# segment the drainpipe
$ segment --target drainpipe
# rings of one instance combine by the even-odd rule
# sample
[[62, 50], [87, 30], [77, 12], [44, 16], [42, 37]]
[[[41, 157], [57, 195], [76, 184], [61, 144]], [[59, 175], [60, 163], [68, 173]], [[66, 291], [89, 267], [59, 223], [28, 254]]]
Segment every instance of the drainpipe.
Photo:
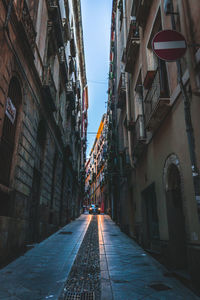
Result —
[[[131, 110], [129, 98], [129, 76], [127, 72], [125, 72], [125, 78], [126, 96], [126, 107], [127, 117], [127, 121], [128, 123], [131, 119]], [[126, 0], [123, 0], [123, 4], [124, 10], [123, 9], [124, 32], [124, 42], [127, 43], [127, 24], [126, 19], [127, 21], [126, 12]], [[134, 167], [133, 158], [132, 159], [132, 154], [131, 131], [128, 130], [128, 151], [131, 167]]]
[[195, 42], [193, 38], [193, 32], [190, 15], [190, 9], [187, 0], [178, 0], [178, 5], [180, 13], [180, 21], [183, 34], [185, 37], [189, 45], [186, 55], [187, 57], [188, 66], [190, 78], [190, 83], [192, 91], [194, 94], [198, 92], [198, 89], [196, 79], [195, 69], [196, 61], [193, 46], [195, 46]]

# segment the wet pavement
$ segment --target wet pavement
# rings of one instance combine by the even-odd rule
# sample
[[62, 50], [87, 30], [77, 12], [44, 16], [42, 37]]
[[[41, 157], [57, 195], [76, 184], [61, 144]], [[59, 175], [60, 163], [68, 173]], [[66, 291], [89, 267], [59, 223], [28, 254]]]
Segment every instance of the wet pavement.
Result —
[[135, 300], [144, 299], [151, 300], [155, 299], [159, 300], [194, 299], [200, 299], [178, 281], [174, 278], [168, 278], [163, 275], [167, 273], [167, 270], [149, 255], [130, 238], [120, 231], [119, 227], [111, 220], [109, 216], [100, 216], [99, 225], [100, 256], [101, 272], [101, 300]]
[[90, 216], [81, 215], [81, 217], [67, 225], [57, 232], [33, 248], [4, 268], [0, 272], [0, 300], [44, 300], [48, 299], [53, 300], [58, 299], [63, 289], [69, 273], [81, 244], [90, 221]]
[[99, 250], [98, 227], [98, 221], [96, 216], [92, 216], [91, 221], [80, 248], [65, 285], [64, 291], [59, 300], [77, 299], [81, 299], [94, 300], [100, 300], [101, 287], [100, 280], [100, 269]]
[[[49, 299], [58, 300], [65, 290], [77, 292], [90, 289], [98, 289], [100, 272], [101, 287], [101, 300], [118, 300], [159, 299], [163, 300], [174, 299], [200, 299], [178, 281], [174, 278], [165, 277], [167, 270], [150, 256], [131, 239], [121, 232], [118, 226], [111, 220], [109, 216], [103, 215], [98, 216], [82, 215], [81, 217], [67, 225], [47, 239], [1, 270], [0, 271], [0, 300], [32, 300]], [[83, 268], [82, 263], [85, 264], [86, 270], [91, 270], [92, 265], [96, 267], [90, 272], [82, 272], [73, 273], [73, 269]], [[90, 285], [89, 281], [85, 284], [88, 279], [87, 275], [93, 275], [92, 280], [96, 281], [96, 285]], [[96, 293], [96, 298], [85, 295], [85, 299], [99, 299], [100, 293]], [[88, 226], [92, 218], [93, 227], [92, 231]], [[65, 299], [80, 299], [82, 298], [72, 296]], [[87, 263], [87, 257], [90, 258], [90, 267]], [[97, 230], [97, 219], [98, 221], [98, 233]], [[91, 239], [98, 242], [91, 242]], [[86, 233], [88, 228], [88, 238]], [[80, 279], [82, 284], [80, 289]]]

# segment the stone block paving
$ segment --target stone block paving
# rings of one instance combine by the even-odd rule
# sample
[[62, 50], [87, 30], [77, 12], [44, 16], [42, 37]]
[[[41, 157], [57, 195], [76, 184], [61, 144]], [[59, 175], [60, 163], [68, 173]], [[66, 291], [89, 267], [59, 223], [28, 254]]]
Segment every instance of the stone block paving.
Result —
[[101, 278], [101, 300], [137, 300], [142, 299], [153, 300], [164, 300], [173, 299], [171, 300], [183, 299], [187, 300], [192, 299], [200, 299], [188, 289], [182, 285], [179, 281], [174, 278], [165, 277], [167, 270], [149, 255], [136, 243], [126, 235], [120, 231], [119, 227], [111, 220], [109, 216], [99, 216], [99, 232], [100, 254]]
[[99, 249], [98, 228], [97, 217], [93, 215], [91, 221], [80, 248], [77, 254], [76, 258], [69, 275], [65, 286], [64, 291], [59, 300], [78, 299], [82, 299], [87, 300], [91, 299], [100, 300], [101, 285], [100, 284], [100, 272]]
[[[101, 279], [101, 300], [137, 300], [142, 299], [153, 300], [200, 299], [178, 281], [174, 278], [166, 277], [167, 270], [150, 256], [130, 238], [120, 231], [119, 227], [107, 215], [100, 215], [98, 217], [99, 244]], [[0, 300], [58, 300], [63, 291], [81, 244], [86, 232], [92, 216], [88, 215], [82, 215], [81, 217], [67, 225], [4, 268], [0, 270]]]
[[4, 268], [0, 270], [0, 300], [44, 300], [48, 299], [53, 300], [58, 299], [63, 289], [69, 273], [73, 264], [89, 224], [91, 216], [87, 215], [82, 215], [81, 217], [67, 225], [45, 240], [8, 265]]

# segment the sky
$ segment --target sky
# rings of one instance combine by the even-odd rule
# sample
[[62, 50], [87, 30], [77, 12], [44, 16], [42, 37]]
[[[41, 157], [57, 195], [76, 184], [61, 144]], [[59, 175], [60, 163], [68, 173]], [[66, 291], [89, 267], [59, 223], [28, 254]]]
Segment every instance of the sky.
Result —
[[90, 133], [97, 133], [103, 115], [106, 111], [106, 104], [108, 96], [107, 92], [108, 88], [109, 59], [110, 43], [111, 12], [112, 6], [112, 0], [81, 0], [82, 16], [83, 30], [84, 46], [86, 67], [86, 71], [88, 86], [89, 98], [88, 121], [87, 150], [87, 159], [93, 145], [96, 135]]

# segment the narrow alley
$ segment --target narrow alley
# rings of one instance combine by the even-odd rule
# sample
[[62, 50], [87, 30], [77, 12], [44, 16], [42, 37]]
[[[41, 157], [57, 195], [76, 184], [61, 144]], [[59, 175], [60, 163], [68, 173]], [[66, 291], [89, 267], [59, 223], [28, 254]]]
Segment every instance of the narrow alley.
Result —
[[137, 300], [200, 299], [200, 128], [199, 124], [200, 108], [200, 29], [199, 22], [200, 0], [0, 0], [0, 300]]
[[174, 278], [169, 276], [168, 271], [150, 256], [131, 239], [121, 232], [118, 226], [106, 215], [94, 215], [82, 214], [79, 218], [61, 229], [50, 237], [39, 244], [33, 245], [33, 249], [30, 250], [0, 271], [0, 299], [3, 300], [43, 300], [47, 299], [54, 300], [74, 300], [78, 299], [93, 300], [126, 300], [153, 299], [200, 299], [192, 292], [186, 288], [178, 281]]

